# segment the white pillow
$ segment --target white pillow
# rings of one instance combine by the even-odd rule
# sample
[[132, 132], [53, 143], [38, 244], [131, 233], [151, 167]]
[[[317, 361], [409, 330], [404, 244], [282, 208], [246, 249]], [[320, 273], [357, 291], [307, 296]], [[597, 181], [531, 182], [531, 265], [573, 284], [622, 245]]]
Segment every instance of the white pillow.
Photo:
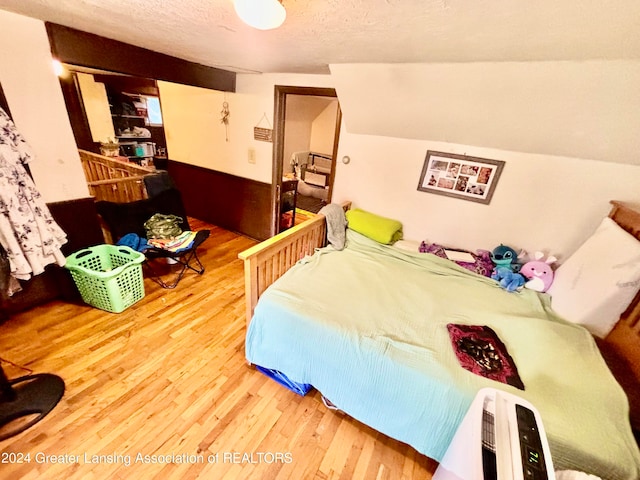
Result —
[[607, 216], [591, 237], [564, 263], [555, 271], [554, 280], [548, 292], [552, 298], [551, 305], [556, 312], [567, 320], [583, 325], [593, 334], [603, 338], [612, 330], [621, 315], [633, 299], [640, 286], [640, 242], [624, 230]]
[[393, 246], [400, 249], [413, 252], [418, 253], [420, 248], [421, 242], [417, 241], [401, 239], [393, 243]]

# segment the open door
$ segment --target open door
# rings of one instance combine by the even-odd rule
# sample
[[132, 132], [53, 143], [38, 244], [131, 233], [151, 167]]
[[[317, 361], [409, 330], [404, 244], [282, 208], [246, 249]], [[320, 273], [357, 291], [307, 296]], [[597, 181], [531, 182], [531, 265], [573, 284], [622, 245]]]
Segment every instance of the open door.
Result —
[[[306, 189], [314, 194], [320, 187], [322, 191], [322, 202], [330, 204], [335, 176], [335, 160], [337, 155], [341, 117], [341, 113], [335, 89], [329, 88], [285, 86], [275, 85], [275, 101], [272, 182], [272, 211], [271, 232], [272, 236], [280, 232], [280, 222], [282, 183], [287, 180], [298, 179], [298, 192]], [[300, 129], [300, 124], [305, 122], [292, 121], [291, 118], [298, 119], [306, 114], [313, 116], [315, 111], [323, 111], [317, 116], [331, 116], [331, 128], [329, 145], [318, 148], [324, 152], [313, 152], [314, 141], [311, 135], [305, 140], [306, 130], [314, 127], [304, 126]], [[289, 163], [293, 154], [299, 151], [308, 151], [319, 156], [309, 155], [307, 160], [296, 168]], [[315, 160], [324, 162], [321, 167], [313, 168]], [[322, 109], [332, 103], [333, 109]], [[322, 121], [323, 129], [327, 130], [326, 122]], [[309, 172], [309, 176], [305, 179], [305, 172]], [[295, 146], [296, 141], [301, 143]]]

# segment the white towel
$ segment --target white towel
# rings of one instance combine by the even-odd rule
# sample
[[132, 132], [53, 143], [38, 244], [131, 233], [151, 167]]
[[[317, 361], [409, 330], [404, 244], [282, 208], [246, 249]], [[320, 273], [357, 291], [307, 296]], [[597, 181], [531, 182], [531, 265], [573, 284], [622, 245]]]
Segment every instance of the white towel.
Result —
[[291, 157], [290, 162], [292, 166], [298, 166], [302, 167], [308, 163], [308, 157], [310, 152], [308, 151], [298, 151], [300, 152], [296, 152], [292, 153]]

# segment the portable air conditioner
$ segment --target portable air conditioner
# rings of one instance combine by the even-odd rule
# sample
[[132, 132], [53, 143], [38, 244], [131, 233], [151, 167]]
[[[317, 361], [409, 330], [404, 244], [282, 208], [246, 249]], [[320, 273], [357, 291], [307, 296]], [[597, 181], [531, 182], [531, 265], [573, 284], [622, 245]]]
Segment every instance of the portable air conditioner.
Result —
[[555, 480], [551, 455], [540, 415], [533, 405], [518, 396], [498, 390], [486, 388], [479, 391], [465, 416], [433, 477], [433, 480]]

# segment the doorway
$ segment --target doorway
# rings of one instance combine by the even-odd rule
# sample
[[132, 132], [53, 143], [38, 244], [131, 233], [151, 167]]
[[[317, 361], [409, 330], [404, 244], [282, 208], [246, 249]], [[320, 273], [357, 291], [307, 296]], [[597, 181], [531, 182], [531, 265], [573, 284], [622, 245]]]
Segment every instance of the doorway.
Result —
[[298, 182], [297, 208], [315, 213], [326, 204], [331, 202], [335, 173], [335, 160], [337, 155], [341, 117], [341, 111], [335, 90], [330, 88], [281, 86], [275, 85], [275, 96], [274, 131], [272, 178], [272, 215], [271, 234], [275, 235], [281, 231], [281, 223], [280, 219], [282, 183], [295, 178]]

